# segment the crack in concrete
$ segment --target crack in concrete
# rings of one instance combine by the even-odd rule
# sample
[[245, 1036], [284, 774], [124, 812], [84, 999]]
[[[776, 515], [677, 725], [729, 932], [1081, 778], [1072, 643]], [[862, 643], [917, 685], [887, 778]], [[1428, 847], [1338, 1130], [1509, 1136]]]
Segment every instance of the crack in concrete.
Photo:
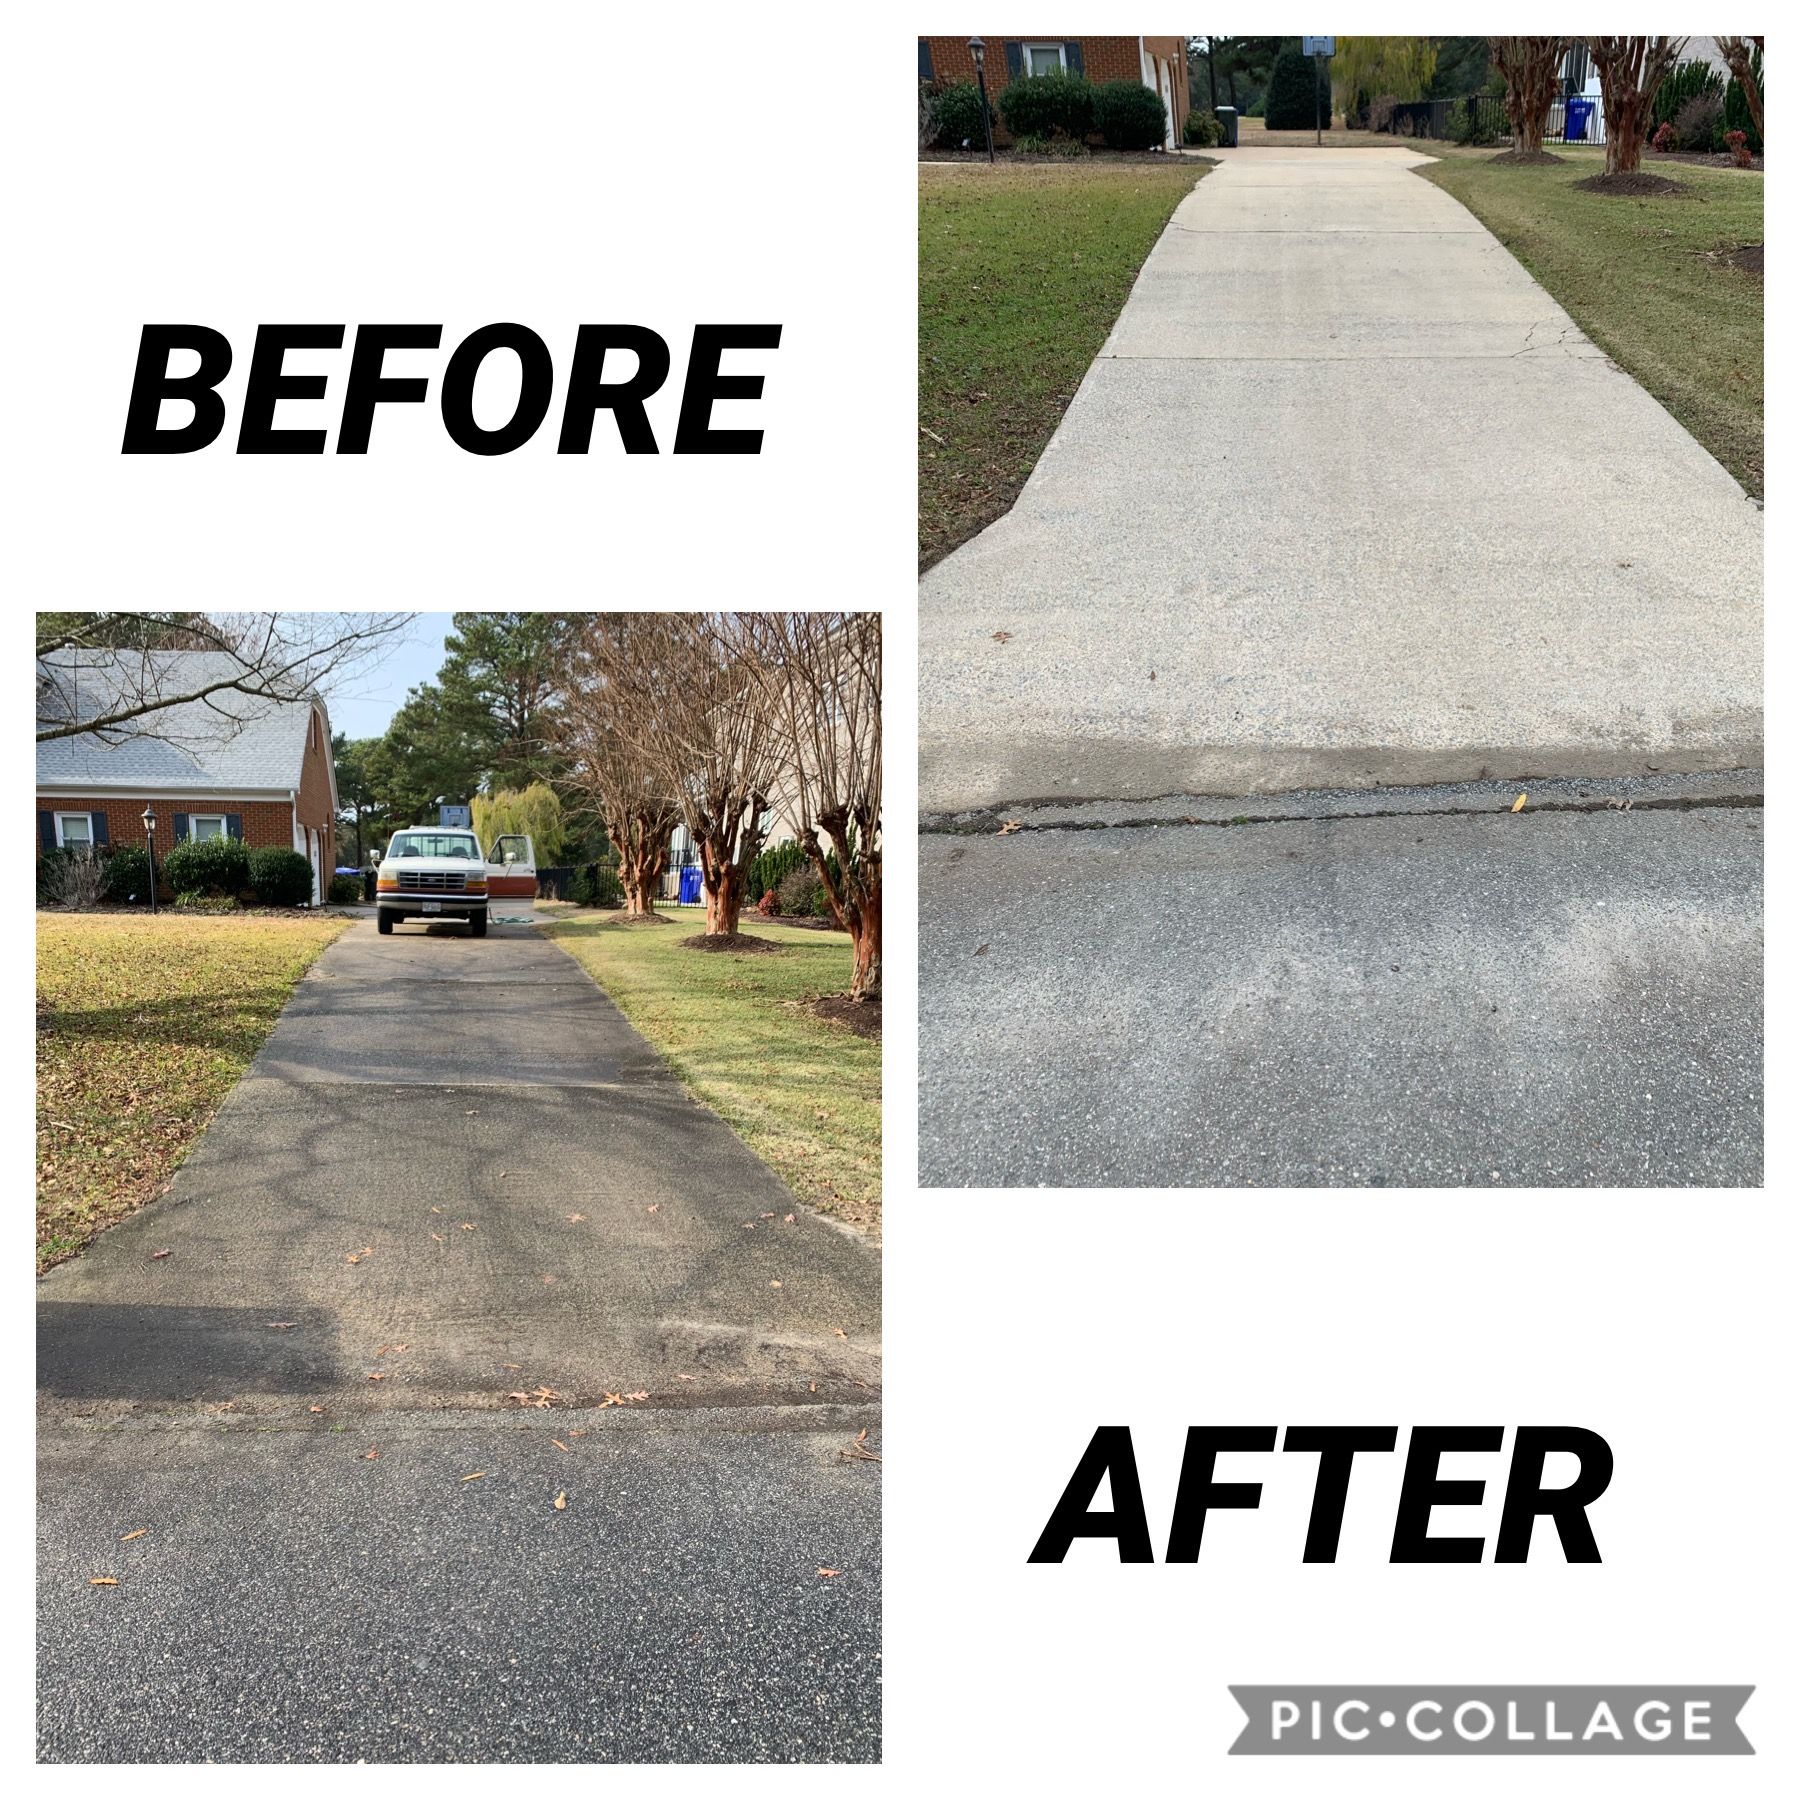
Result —
[[[1232, 815], [1228, 818], [1154, 815], [1087, 820], [1028, 821], [1009, 817], [1004, 809], [986, 809], [978, 813], [921, 815], [920, 836], [1013, 836], [1049, 833], [1138, 829], [1191, 828], [1227, 829], [1244, 826], [1441, 817], [1493, 817], [1512, 813], [1509, 804], [1487, 806], [1453, 805], [1431, 808], [1394, 808], [1353, 811], [1321, 811]], [[1760, 793], [1707, 796], [1656, 796], [1622, 802], [1616, 799], [1554, 800], [1527, 804], [1526, 814], [1730, 810], [1761, 810], [1764, 802]]]

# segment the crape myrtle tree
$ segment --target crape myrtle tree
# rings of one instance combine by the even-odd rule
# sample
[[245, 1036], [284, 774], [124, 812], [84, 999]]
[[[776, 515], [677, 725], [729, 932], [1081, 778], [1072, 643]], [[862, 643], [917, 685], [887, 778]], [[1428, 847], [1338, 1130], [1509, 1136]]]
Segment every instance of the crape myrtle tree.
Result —
[[1764, 37], [1720, 37], [1715, 40], [1721, 55], [1740, 87], [1758, 139], [1766, 142], [1763, 119], [1763, 96], [1754, 65], [1754, 56], [1763, 49]]
[[1586, 40], [1600, 79], [1606, 131], [1606, 175], [1628, 174], [1638, 170], [1656, 93], [1690, 41], [1686, 37], [1596, 36]]
[[1505, 108], [1512, 135], [1512, 150], [1523, 157], [1541, 155], [1550, 107], [1557, 96], [1562, 62], [1574, 39], [1557, 36], [1492, 37], [1488, 41], [1493, 63], [1505, 86]]
[[620, 688], [614, 672], [654, 662], [661, 644], [646, 644], [640, 660], [627, 640], [635, 633], [660, 635], [660, 614], [603, 614], [590, 617], [568, 642], [560, 673], [555, 746], [565, 765], [561, 783], [581, 813], [602, 822], [620, 857], [619, 876], [629, 919], [655, 921], [654, 901], [669, 861], [672, 833], [682, 817], [672, 789], [665, 786], [649, 747], [652, 733], [645, 716], [656, 708], [656, 691]]
[[852, 941], [852, 1000], [879, 1000], [882, 969], [882, 851], [881, 618], [873, 613], [750, 614], [726, 626], [744, 646], [755, 689], [773, 721], [783, 768], [783, 799], [799, 842], [822, 883], [833, 918]]
[[705, 898], [707, 936], [736, 936], [750, 868], [763, 845], [778, 771], [776, 734], [767, 708], [745, 665], [744, 622], [734, 615], [668, 614], [640, 615], [631, 630], [593, 636], [595, 670], [615, 691], [614, 723], [648, 773], [653, 787], [672, 794], [699, 854]]

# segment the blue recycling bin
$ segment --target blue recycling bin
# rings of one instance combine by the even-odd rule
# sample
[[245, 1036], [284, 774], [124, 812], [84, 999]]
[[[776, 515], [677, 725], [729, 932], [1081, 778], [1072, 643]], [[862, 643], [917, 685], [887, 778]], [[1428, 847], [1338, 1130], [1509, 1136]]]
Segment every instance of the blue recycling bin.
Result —
[[698, 865], [689, 865], [680, 869], [678, 903], [685, 905], [694, 905], [700, 903], [702, 887], [702, 871]]
[[1586, 142], [1589, 123], [1594, 104], [1590, 99], [1571, 98], [1566, 103], [1564, 138], [1565, 143]]

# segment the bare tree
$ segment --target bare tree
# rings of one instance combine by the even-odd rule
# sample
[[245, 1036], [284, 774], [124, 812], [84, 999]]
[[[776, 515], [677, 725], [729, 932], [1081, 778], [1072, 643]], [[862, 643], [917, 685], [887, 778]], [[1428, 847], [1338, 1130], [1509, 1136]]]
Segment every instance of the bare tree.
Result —
[[[241, 731], [244, 711], [229, 696], [288, 700], [374, 666], [397, 642], [414, 615], [402, 612], [179, 615], [103, 612], [39, 614], [37, 637], [37, 742], [87, 735], [109, 745], [145, 737], [180, 742], [216, 741]], [[175, 708], [198, 708], [176, 720]], [[210, 650], [204, 660], [185, 653]]]
[[620, 878], [629, 918], [655, 919], [654, 903], [669, 860], [671, 837], [681, 815], [672, 791], [664, 786], [648, 747], [651, 731], [648, 717], [657, 705], [656, 693], [622, 690], [612, 674], [632, 663], [631, 633], [658, 632], [657, 615], [598, 615], [587, 621], [569, 648], [561, 679], [556, 747], [570, 765], [560, 783], [603, 823], [620, 856]]
[[1549, 112], [1557, 92], [1561, 65], [1573, 38], [1554, 36], [1492, 37], [1488, 40], [1494, 64], [1505, 82], [1505, 109], [1511, 127], [1513, 152], [1522, 156], [1540, 156]]
[[798, 840], [822, 883], [835, 921], [850, 934], [853, 954], [851, 997], [859, 1001], [880, 998], [882, 966], [882, 631], [880, 615], [870, 613], [744, 614], [737, 623], [752, 678], [779, 738], [784, 793]]
[[1760, 37], [1720, 37], [1715, 40], [1720, 54], [1739, 83], [1758, 138], [1765, 140], [1763, 116], [1763, 98], [1754, 67], [1753, 54], [1763, 49], [1764, 39]]
[[673, 794], [699, 854], [705, 894], [707, 935], [736, 935], [750, 866], [762, 848], [776, 775], [776, 738], [767, 710], [744, 668], [738, 623], [697, 614], [640, 614], [635, 630], [593, 638], [596, 668], [621, 699], [612, 716], [632, 755], [642, 758], [656, 785]]
[[1597, 36], [1587, 40], [1600, 79], [1606, 132], [1606, 175], [1628, 174], [1638, 170], [1656, 93], [1690, 41], [1685, 37]]

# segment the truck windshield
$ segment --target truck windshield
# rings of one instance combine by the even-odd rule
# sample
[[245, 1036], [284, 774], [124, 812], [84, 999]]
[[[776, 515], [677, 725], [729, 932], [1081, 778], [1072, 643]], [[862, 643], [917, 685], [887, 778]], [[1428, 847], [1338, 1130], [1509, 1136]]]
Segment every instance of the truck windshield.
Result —
[[472, 861], [478, 858], [474, 839], [456, 834], [420, 832], [408, 832], [397, 835], [389, 845], [388, 856], [393, 859], [410, 857], [454, 859]]

